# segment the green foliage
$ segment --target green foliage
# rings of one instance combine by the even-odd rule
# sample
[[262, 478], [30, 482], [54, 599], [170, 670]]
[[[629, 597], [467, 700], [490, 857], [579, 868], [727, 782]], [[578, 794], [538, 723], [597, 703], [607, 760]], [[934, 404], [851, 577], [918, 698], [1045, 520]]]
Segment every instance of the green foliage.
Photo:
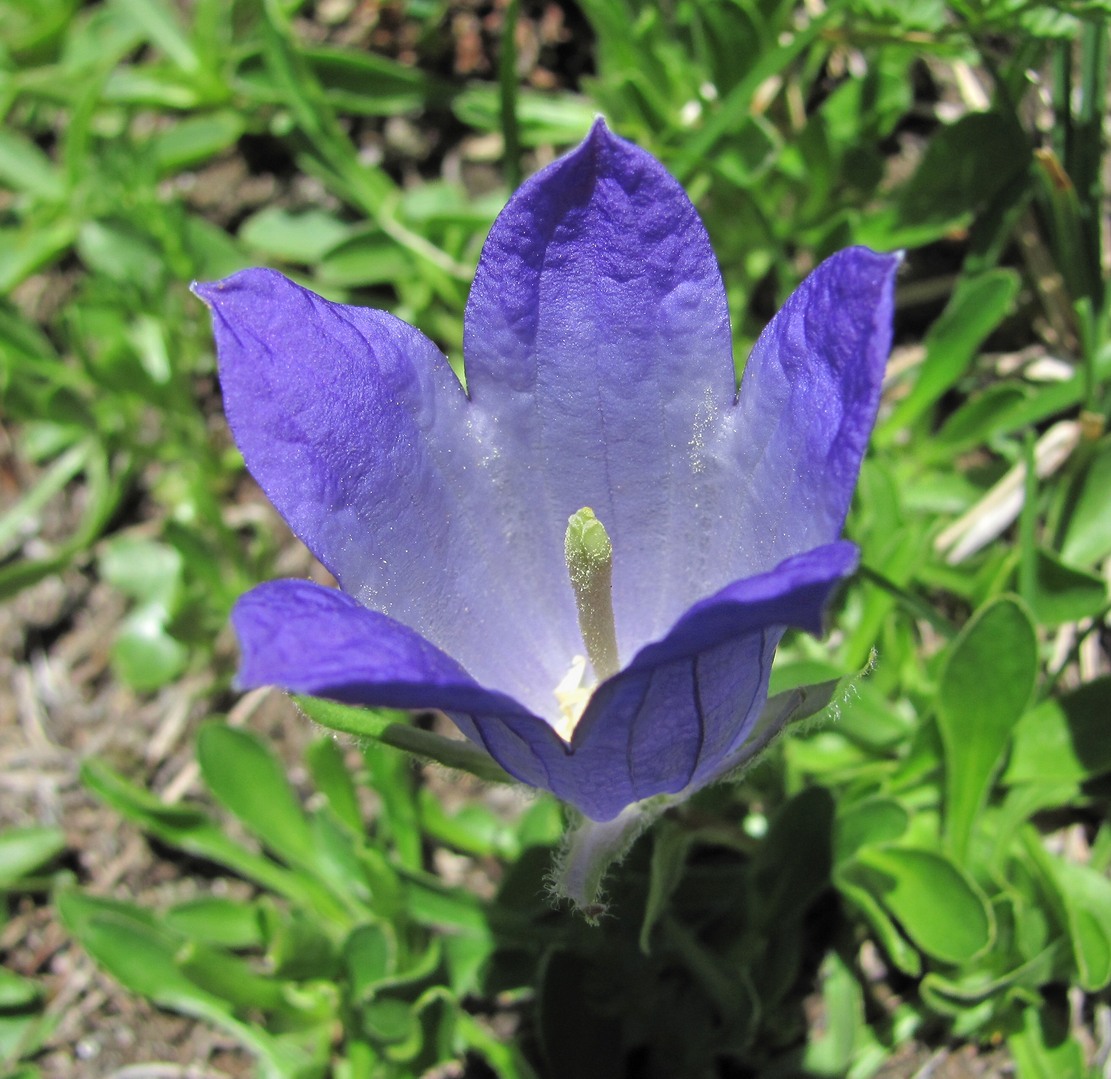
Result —
[[[202, 730], [197, 754], [205, 785], [246, 831], [251, 843], [234, 842], [214, 814], [196, 806], [168, 806], [97, 761], [85, 765], [85, 784], [123, 816], [172, 847], [213, 861], [262, 890], [253, 898], [235, 902], [217, 898], [188, 901], [156, 913], [126, 901], [103, 899], [66, 887], [56, 898], [63, 922], [95, 959], [129, 989], [165, 1007], [210, 1021], [228, 1032], [257, 1057], [262, 1076], [308, 1078], [346, 1067], [361, 1075], [409, 1076], [470, 1054], [483, 1058], [502, 1079], [532, 1074], [520, 1055], [495, 1045], [462, 1009], [464, 1000], [479, 999], [479, 974], [494, 948], [493, 925], [512, 939], [522, 930], [511, 913], [483, 907], [469, 891], [449, 887], [411, 861], [406, 836], [426, 831], [419, 806], [398, 796], [412, 785], [404, 756], [375, 749], [354, 775], [331, 739], [316, 742], [309, 755], [319, 795], [310, 811], [293, 792], [277, 759], [258, 736], [214, 722]], [[465, 849], [490, 852], [493, 818], [477, 808], [453, 822]], [[359, 788], [371, 779], [384, 807], [369, 829], [359, 806]], [[536, 839], [550, 844], [558, 836], [559, 820], [545, 805], [543, 814], [531, 813]], [[383, 761], [396, 762], [392, 785], [383, 782]]]
[[[56, 1026], [57, 1018], [45, 1013], [46, 994], [44, 988], [35, 980], [0, 966], [0, 1074], [13, 1079], [36, 1079], [38, 1072], [29, 1062], [42, 1050]], [[0, 929], [7, 923], [9, 897], [19, 893], [42, 891], [49, 887], [50, 881], [45, 872], [66, 847], [64, 837], [59, 828], [41, 826], [8, 829], [0, 833], [0, 893], [5, 904], [0, 909]]]
[[[235, 596], [273, 570], [280, 537], [243, 494], [241, 462], [221, 430], [207, 320], [186, 285], [262, 261], [338, 298], [387, 308], [421, 327], [459, 360], [464, 299], [482, 237], [519, 173], [579, 139], [596, 113], [662, 158], [696, 200], [721, 262], [734, 317], [738, 368], [770, 312], [817, 259], [850, 242], [908, 249], [898, 313], [898, 354], [848, 530], [862, 550], [862, 571], [841, 600], [831, 641], [788, 640], [774, 682], [784, 693], [874, 664], [816, 721], [771, 748], [762, 766], [662, 817], [608, 879], [608, 913], [594, 929], [544, 897], [561, 812], [542, 798], [514, 817], [483, 794], [449, 810], [396, 750], [501, 784], [508, 779], [477, 747], [432, 733], [403, 714], [301, 700], [307, 718], [363, 743], [361, 755], [323, 738], [307, 751], [308, 793], [258, 737], [214, 722], [198, 735], [197, 758], [213, 808], [168, 804], [95, 759], [82, 772], [91, 791], [153, 838], [236, 879], [237, 899], [202, 897], [156, 911], [61, 885], [56, 905], [71, 934], [128, 990], [221, 1027], [256, 1055], [263, 1076], [415, 1076], [460, 1063], [501, 1076], [874, 1075], [906, 1043], [1004, 1045], [1022, 1079], [1095, 1074], [1085, 1032], [1111, 984], [1109, 674], [1101, 636], [1108, 609], [1111, 323], [1104, 244], [1109, 5], [1103, 0], [951, 0], [944, 2], [742, 0], [581, 0], [573, 37], [588, 73], [558, 92], [518, 83], [511, 25], [536, 13], [510, 4], [488, 79], [450, 75], [450, 4], [402, 4], [415, 63], [305, 29], [317, 6], [279, 0], [0, 1], [0, 393], [18, 491], [0, 513], [0, 600], [56, 574], [87, 574], [118, 592], [127, 610], [110, 645], [114, 675], [144, 694], [188, 673], [217, 695], [232, 673], [215, 645]], [[25, 1077], [49, 1032], [40, 985], [0, 971], [0, 1068]], [[0, 888], [35, 891], [62, 838], [53, 828], [0, 834]], [[490, 901], [430, 871], [443, 853], [500, 884]], [[462, 145], [492, 153], [496, 168], [463, 185]], [[394, 124], [438, 137], [431, 151], [396, 141]]]

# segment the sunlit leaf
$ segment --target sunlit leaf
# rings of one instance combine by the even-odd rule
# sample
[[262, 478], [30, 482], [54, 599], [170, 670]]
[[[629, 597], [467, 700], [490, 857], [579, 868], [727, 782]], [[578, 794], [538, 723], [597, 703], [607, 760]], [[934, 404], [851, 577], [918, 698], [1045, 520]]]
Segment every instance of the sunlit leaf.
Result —
[[1029, 615], [1019, 601], [1005, 596], [989, 604], [976, 615], [952, 645], [942, 673], [937, 702], [937, 717], [945, 752], [945, 814], [947, 839], [959, 862], [964, 861], [979, 812], [1013, 730], [1029, 702], [1036, 676], [1037, 643]]

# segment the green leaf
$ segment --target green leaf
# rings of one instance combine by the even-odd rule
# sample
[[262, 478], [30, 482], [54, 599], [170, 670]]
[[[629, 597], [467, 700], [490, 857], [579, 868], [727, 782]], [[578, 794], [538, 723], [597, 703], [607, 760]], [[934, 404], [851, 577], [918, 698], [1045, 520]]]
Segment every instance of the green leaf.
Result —
[[343, 907], [311, 877], [290, 872], [264, 856], [235, 843], [211, 817], [201, 810], [183, 805], [167, 805], [148, 792], [131, 784], [98, 760], [89, 758], [81, 766], [81, 781], [102, 800], [160, 840], [189, 853], [218, 863], [293, 901], [317, 910], [326, 917], [346, 920], [347, 914]]
[[335, 817], [356, 835], [361, 835], [365, 829], [355, 783], [344, 759], [344, 753], [333, 736], [327, 736], [312, 742], [306, 751], [306, 762], [318, 791], [327, 798], [329, 807]]
[[105, 449], [89, 441], [84, 469], [86, 499], [83, 515], [77, 528], [52, 553], [36, 560], [15, 561], [7, 565], [0, 565], [0, 600], [64, 568], [75, 555], [88, 547], [107, 523], [126, 485], [126, 463], [115, 472], [110, 468]]
[[355, 1001], [367, 999], [376, 986], [396, 974], [397, 939], [389, 925], [364, 924], [356, 928], [344, 943], [342, 950], [343, 959], [351, 982], [351, 994]]
[[29, 276], [53, 261], [71, 247], [77, 235], [77, 224], [66, 216], [49, 225], [36, 227], [28, 225], [12, 227], [0, 227], [0, 295], [6, 295]]
[[681, 879], [689, 850], [696, 837], [696, 833], [664, 819], [652, 833], [652, 852], [650, 864], [649, 888], [639, 938], [639, 949], [646, 955], [651, 953], [652, 930], [665, 912], [669, 901]]
[[1101, 440], [1084, 467], [1072, 493], [1072, 502], [1060, 549], [1062, 560], [1076, 566], [1091, 566], [1111, 553], [1111, 499], [1107, 496], [1111, 487], [1111, 435]]
[[215, 1023], [231, 1033], [264, 1062], [264, 1074], [279, 1079], [306, 1079], [324, 1074], [322, 1068], [311, 1066], [327, 1043], [330, 1024], [325, 1024], [319, 1034], [310, 1033], [302, 1040], [271, 1035], [259, 1025], [239, 1022], [234, 1016], [228, 1002], [195, 984], [183, 971], [177, 961], [178, 950], [186, 943], [180, 935], [159, 924], [153, 914], [133, 905], [68, 890], [57, 896], [56, 905], [63, 924], [99, 964], [124, 986], [163, 1007]]
[[115, 219], [86, 221], [81, 227], [76, 240], [78, 254], [89, 269], [114, 281], [140, 288], [149, 288], [152, 283], [163, 279], [165, 272], [164, 256], [134, 222]]
[[1065, 562], [1050, 551], [1039, 549], [1035, 552], [1032, 593], [1029, 598], [1034, 615], [1040, 623], [1049, 626], [1056, 626], [1097, 616], [1107, 604], [1107, 584], [1100, 575], [1081, 570]]
[[[518, 93], [516, 110], [522, 145], [528, 147], [542, 145], [566, 146], [579, 142], [589, 129], [597, 114], [597, 107], [588, 100], [565, 94], [557, 95], [524, 90]], [[453, 111], [463, 123], [487, 131], [498, 131], [501, 127], [500, 100], [497, 87], [475, 83], [459, 94], [453, 102]]]
[[406, 905], [409, 916], [419, 924], [449, 928], [458, 931], [486, 935], [488, 931], [487, 912], [480, 900], [469, 892], [444, 886], [438, 879], [426, 873], [409, 870], [401, 873], [406, 899]]
[[1026, 830], [1026, 848], [1053, 890], [1055, 902], [1063, 917], [1075, 961], [1081, 987], [1090, 992], [1096, 992], [1111, 984], [1111, 881], [1091, 867], [1064, 861], [1045, 851], [1037, 834], [1031, 829]]
[[910, 819], [908, 811], [901, 803], [878, 795], [853, 803], [842, 802], [836, 817], [834, 835], [834, 859], [837, 866], [847, 863], [864, 847], [888, 844], [902, 837], [907, 829]]
[[410, 280], [414, 277], [415, 268], [410, 257], [391, 240], [377, 229], [353, 234], [329, 249], [317, 268], [316, 280], [320, 286], [328, 288], [345, 288], [389, 284]]
[[873, 848], [860, 850], [851, 871], [851, 877], [858, 885], [867, 888], [901, 926], [911, 940], [927, 954], [944, 962], [959, 964], [968, 962], [990, 946], [995, 932], [991, 909], [978, 887], [947, 857], [933, 851], [895, 847]]
[[847, 1074], [856, 1056], [856, 1049], [866, 1034], [867, 1027], [864, 1015], [864, 1005], [860, 985], [851, 969], [836, 951], [830, 951], [823, 964], [821, 992], [826, 1014], [822, 1031], [815, 1030], [808, 1042], [803, 1060], [806, 1074], [818, 1076], [841, 1076]]
[[163, 916], [166, 926], [193, 940], [234, 949], [256, 948], [264, 944], [259, 909], [252, 903], [211, 896], [206, 896], [170, 907]]
[[1111, 772], [1111, 739], [1107, 738], [1108, 718], [1111, 713], [1111, 677], [1105, 676], [1084, 685], [1058, 699], [1048, 698], [1026, 713], [1014, 728], [1012, 753], [1002, 780], [1007, 785], [1077, 783]]
[[200, 990], [211, 994], [235, 1009], [256, 1008], [268, 1010], [284, 1010], [287, 1003], [285, 984], [271, 973], [255, 970], [244, 960], [227, 952], [190, 940], [173, 953], [173, 964]]
[[982, 342], [1008, 312], [1017, 293], [1020, 281], [1013, 270], [992, 270], [970, 278], [962, 277], [943, 313], [930, 328], [924, 342], [926, 349], [918, 378], [910, 392], [897, 405], [878, 433], [881, 444], [889, 444], [899, 432], [919, 418], [951, 388], [964, 373]]
[[294, 865], [310, 866], [315, 863], [314, 839], [307, 817], [286, 778], [283, 766], [257, 735], [213, 722], [201, 729], [197, 741], [197, 757], [204, 780], [216, 798], [281, 858]]
[[[834, 802], [828, 790], [818, 786], [811, 786], [796, 795], [777, 812], [753, 861], [752, 872], [759, 909], [765, 913], [767, 922], [783, 930], [802, 918], [816, 898], [829, 886], [832, 867], [832, 837]], [[795, 857], [783, 859], [783, 851], [794, 851]]]
[[1027, 609], [1012, 597], [1002, 597], [981, 608], [949, 649], [941, 676], [937, 701], [937, 719], [945, 754], [945, 821], [948, 846], [960, 863], [966, 862], [972, 831], [1014, 727], [1031, 698], [1037, 671], [1037, 640]]
[[[391, 116], [418, 109], [430, 101], [444, 102], [454, 93], [454, 87], [437, 80], [421, 69], [369, 51], [318, 46], [301, 49], [301, 54], [319, 83], [321, 91], [329, 105], [346, 114], [369, 116]], [[256, 54], [247, 57], [237, 70], [237, 80], [254, 101], [277, 105], [284, 104], [281, 83], [263, 63], [263, 58]]]
[[65, 890], [56, 898], [57, 906], [62, 922], [90, 954], [127, 988], [160, 1004], [188, 1011], [192, 1014], [209, 1014], [226, 1010], [227, 1005], [217, 997], [201, 990], [182, 973], [173, 958], [185, 941], [181, 935], [159, 925], [153, 913], [124, 902], [93, 897], [74, 890]]
[[144, 605], [131, 613], [121, 625], [111, 647], [111, 656], [114, 670], [121, 679], [134, 689], [141, 692], [152, 691], [170, 682], [185, 670], [189, 659], [189, 648], [169, 634], [162, 623], [166, 612], [158, 605]]
[[364, 871], [360, 855], [361, 835], [346, 827], [330, 812], [324, 809], [317, 809], [308, 817], [313, 841], [314, 859], [310, 870], [321, 883], [326, 884], [337, 897], [341, 898], [357, 916], [364, 914], [368, 903], [372, 905], [372, 882]]
[[1003, 990], [1013, 988], [1019, 999], [1032, 999], [1037, 997], [1036, 987], [1054, 979], [1056, 969], [1055, 962], [1059, 948], [1051, 944], [1021, 965], [997, 975], [977, 963], [954, 978], [932, 971], [925, 976], [920, 984], [920, 991], [925, 1002], [938, 1013], [959, 1018], [975, 1011], [979, 1005], [992, 1004], [992, 998], [1002, 995]]
[[362, 1020], [365, 1032], [372, 1041], [386, 1044], [402, 1042], [419, 1036], [419, 1031], [408, 1001], [386, 996], [371, 1001], [363, 1010]]
[[22, 134], [11, 130], [0, 132], [0, 183], [32, 198], [46, 202], [59, 202], [64, 199], [66, 192], [61, 173], [54, 164], [35, 143]]
[[299, 910], [283, 911], [271, 902], [261, 904], [268, 940], [267, 961], [270, 968], [277, 976], [294, 980], [317, 979], [334, 982], [339, 972], [340, 957], [326, 925], [310, 914]]
[[0, 967], [0, 1073], [7, 1079], [42, 1079], [39, 1070], [31, 1065], [23, 1067], [16, 1066], [18, 1061], [31, 1059], [37, 1056], [57, 1026], [60, 1017], [44, 1011], [43, 989], [35, 982]]
[[311, 720], [327, 728], [363, 738], [369, 738], [387, 745], [439, 763], [447, 767], [468, 772], [488, 781], [507, 783], [516, 782], [484, 752], [465, 739], [450, 739], [418, 728], [409, 723], [407, 713], [394, 710], [357, 708], [318, 698], [298, 696], [295, 701]]
[[434, 79], [424, 70], [401, 63], [386, 56], [362, 49], [341, 49], [319, 46], [303, 50], [303, 54], [316, 75], [330, 103], [342, 112], [360, 115], [391, 116], [446, 100], [453, 88]]
[[44, 990], [34, 981], [20, 976], [0, 966], [0, 1012], [26, 1009], [35, 1006], [41, 1002]]
[[330, 213], [319, 209], [310, 209], [295, 213], [276, 207], [266, 207], [251, 216], [241, 225], [238, 235], [240, 240], [262, 255], [294, 263], [315, 264], [350, 235], [352, 229]]
[[936, 240], [950, 230], [969, 224], [976, 209], [988, 203], [1030, 164], [1030, 144], [1012, 115], [995, 112], [968, 113], [933, 136], [914, 175], [900, 190], [893, 205], [880, 211], [857, 235], [857, 242], [884, 249], [918, 246]]
[[1067, 1015], [1054, 1015], [1043, 1006], [1033, 1006], [1023, 1010], [1021, 1029], [1010, 1036], [1007, 1043], [1013, 1055], [1020, 1079], [1096, 1079], [1095, 1074], [1085, 1067], [1085, 1050], [1070, 1032]]
[[44, 0], [36, 3], [8, 3], [0, 6], [0, 38], [4, 43], [5, 52], [24, 59], [32, 60], [56, 46], [56, 41], [72, 24], [80, 0]]
[[0, 889], [16, 889], [22, 879], [44, 867], [65, 850], [66, 844], [64, 834], [60, 828], [45, 826], [32, 826], [20, 828], [9, 828], [0, 833]]
[[927, 458], [952, 460], [956, 453], [990, 441], [997, 431], [1005, 426], [1012, 410], [1029, 399], [1031, 392], [1027, 387], [1010, 381], [988, 385], [982, 392], [970, 394], [944, 422], [940, 430], [934, 433], [933, 453], [927, 454]]
[[114, 538], [105, 544], [98, 561], [98, 569], [103, 578], [133, 599], [139, 601], [161, 601], [167, 609], [172, 608], [180, 585], [184, 562], [179, 552], [166, 544], [124, 535]]
[[192, 74], [201, 70], [201, 62], [180, 21], [176, 9], [164, 0], [114, 0], [142, 29], [151, 42], [165, 53], [181, 71]]
[[520, 853], [521, 844], [514, 828], [486, 805], [474, 802], [447, 811], [437, 795], [422, 786], [416, 791], [422, 829], [429, 835], [461, 851], [482, 857], [495, 856], [514, 858]]
[[245, 117], [232, 109], [188, 117], [157, 133], [151, 140], [150, 147], [160, 173], [167, 176], [204, 163], [235, 144], [244, 132], [246, 124]]

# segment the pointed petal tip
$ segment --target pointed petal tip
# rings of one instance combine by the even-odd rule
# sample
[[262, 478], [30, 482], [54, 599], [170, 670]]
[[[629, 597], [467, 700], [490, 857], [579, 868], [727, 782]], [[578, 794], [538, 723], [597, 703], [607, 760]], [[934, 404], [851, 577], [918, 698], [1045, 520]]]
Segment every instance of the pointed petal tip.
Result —
[[204, 282], [196, 280], [190, 284], [190, 291], [202, 301], [214, 314], [218, 312], [221, 302], [226, 300], [229, 288], [240, 275], [249, 271], [241, 271], [220, 280]]
[[601, 143], [618, 141], [619, 137], [610, 129], [604, 115], [598, 114], [595, 118], [584, 140], [584, 144], [589, 143], [597, 142]]
[[[812, 277], [830, 282], [839, 281], [845, 303], [851, 306], [854, 301], [876, 306], [877, 326], [885, 326], [889, 332], [894, 296], [895, 281], [905, 256], [905, 251], [882, 252], [861, 245], [844, 248], [828, 258], [813, 271]], [[886, 361], [886, 345], [881, 358]]]
[[570, 159], [603, 162], [603, 169], [613, 168], [619, 159], [651, 162], [657, 168], [663, 171], [663, 166], [646, 150], [615, 133], [610, 127], [604, 115], [598, 113], [589, 130], [581, 142], [564, 156], [563, 160]]
[[247, 291], [265, 292], [274, 286], [278, 281], [288, 281], [285, 275], [276, 270], [266, 267], [250, 267], [239, 270], [220, 280], [207, 282], [195, 281], [190, 284], [190, 291], [214, 310], [221, 301], [228, 299], [236, 292]]
[[889, 252], [881, 252], [863, 245], [856, 245], [845, 248], [831, 256], [827, 261], [831, 262], [842, 260], [866, 267], [882, 268], [889, 273], [894, 273], [902, 263], [905, 257], [905, 251], [901, 249]]

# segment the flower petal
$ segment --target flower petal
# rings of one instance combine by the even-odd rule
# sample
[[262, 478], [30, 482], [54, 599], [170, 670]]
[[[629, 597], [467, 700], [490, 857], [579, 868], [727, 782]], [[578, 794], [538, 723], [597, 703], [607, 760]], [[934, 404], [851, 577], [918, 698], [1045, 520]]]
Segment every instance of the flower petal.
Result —
[[859, 553], [853, 544], [841, 541], [787, 559], [772, 572], [738, 581], [692, 607], [665, 640], [643, 650], [633, 663], [659, 663], [667, 654], [680, 655], [697, 649], [696, 667], [700, 699], [708, 704], [703, 713], [703, 734], [699, 760], [690, 780], [693, 791], [719, 774], [721, 762], [734, 754], [747, 738], [764, 705], [774, 653], [785, 627], [798, 628], [815, 635], [822, 633], [824, 612], [832, 592], [856, 567]]
[[[350, 593], [361, 599], [371, 596], [384, 577], [408, 578], [414, 591], [442, 591], [442, 583], [419, 564], [420, 553], [405, 550], [408, 532], [439, 531], [447, 496], [426, 442], [426, 431], [452, 426], [466, 404], [462, 389], [434, 345], [417, 331], [385, 312], [334, 305], [271, 270], [248, 270], [217, 283], [194, 287], [212, 310], [226, 414], [249, 469], [289, 525]], [[403, 540], [382, 550], [368, 533], [381, 509], [395, 519]], [[400, 564], [382, 569], [382, 561], [394, 559]], [[393, 491], [405, 491], [406, 498], [390, 497]]]
[[[717, 558], [716, 522], [721, 508], [708, 498], [701, 435], [733, 398], [734, 383], [727, 305], [719, 270], [702, 223], [680, 185], [649, 154], [611, 134], [600, 120], [580, 147], [528, 180], [496, 220], [483, 251], [466, 312], [464, 354], [474, 417], [497, 463], [507, 514], [527, 512], [527, 527], [545, 562], [560, 565], [567, 517], [584, 506], [592, 506], [614, 541], [614, 608], [622, 657], [666, 630], [693, 596], [706, 592], [701, 565]], [[709, 558], [692, 557], [692, 548], [713, 546]], [[716, 483], [725, 487], [724, 470], [716, 469]]]
[[552, 689], [563, 675], [579, 639], [562, 557], [555, 566], [536, 569], [534, 547], [501, 527], [494, 488], [482, 465], [489, 451], [476, 440], [463, 390], [442, 354], [421, 333], [385, 312], [331, 303], [270, 270], [248, 270], [219, 283], [194, 287], [213, 311], [226, 413], [249, 469], [292, 528], [355, 599], [407, 625], [455, 657], [479, 680], [519, 697], [535, 709], [556, 709]]
[[504, 695], [481, 687], [457, 662], [409, 628], [380, 613], [367, 610], [343, 592], [302, 580], [281, 580], [263, 583], [241, 597], [233, 609], [232, 620], [243, 655], [237, 681], [245, 688], [276, 684], [290, 692], [321, 696], [347, 703], [413, 709], [481, 710], [493, 714], [520, 712], [522, 707]]
[[846, 249], [827, 259], [804, 280], [759, 338], [745, 368], [736, 407], [726, 418], [724, 443], [744, 480], [727, 515], [732, 528], [730, 573], [737, 578], [764, 571], [788, 556], [829, 543], [840, 536], [878, 407], [882, 378], [891, 343], [894, 275], [901, 258], [858, 247]]

